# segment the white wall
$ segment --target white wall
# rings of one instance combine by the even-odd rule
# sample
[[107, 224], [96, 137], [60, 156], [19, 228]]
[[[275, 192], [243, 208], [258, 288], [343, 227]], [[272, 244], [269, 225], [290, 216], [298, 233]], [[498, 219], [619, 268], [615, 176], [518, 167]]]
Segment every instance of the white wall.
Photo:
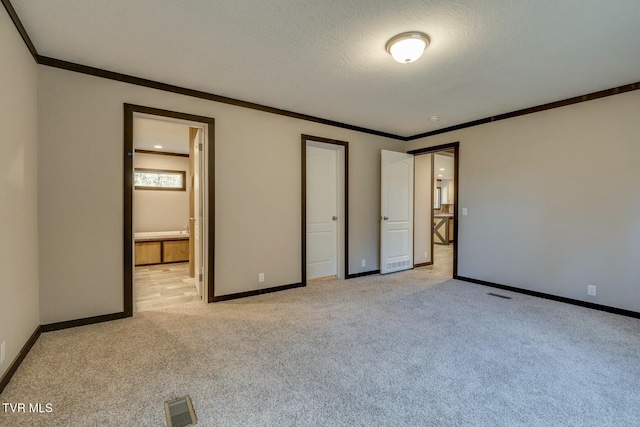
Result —
[[[189, 157], [134, 153], [134, 167], [139, 168], [186, 171], [187, 181], [186, 191], [134, 190], [134, 232], [163, 231], [179, 231], [187, 229], [189, 216], [189, 193], [190, 189], [189, 170]], [[189, 143], [187, 134], [186, 146]]]
[[[478, 126], [409, 142], [407, 149], [413, 149], [460, 141], [459, 176], [459, 208], [468, 208], [468, 216], [459, 216], [458, 275], [640, 312], [640, 191], [640, 90]], [[588, 284], [597, 285], [597, 297], [586, 296]]]
[[[405, 151], [403, 142], [309, 122], [112, 81], [43, 66], [39, 67], [40, 141], [40, 219], [42, 324], [123, 311], [123, 305], [123, 211], [122, 200], [123, 102], [211, 117], [215, 118], [216, 240], [215, 296], [301, 282], [301, 133], [349, 141], [350, 274], [378, 269], [380, 149]], [[258, 283], [258, 272], [265, 272], [265, 283]], [[361, 267], [361, 259], [366, 259], [366, 267]]]
[[6, 342], [6, 359], [0, 366], [0, 377], [5, 373], [20, 350], [39, 325], [37, 207], [37, 66], [4, 8], [0, 7], [0, 153], [0, 263], [1, 278], [0, 283], [0, 342]]

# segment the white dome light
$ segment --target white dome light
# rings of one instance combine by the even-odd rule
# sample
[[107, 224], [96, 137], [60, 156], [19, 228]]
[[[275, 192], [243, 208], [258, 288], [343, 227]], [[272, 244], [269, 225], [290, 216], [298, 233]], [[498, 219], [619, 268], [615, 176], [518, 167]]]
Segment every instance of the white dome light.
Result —
[[401, 33], [391, 38], [386, 45], [386, 49], [398, 63], [410, 63], [415, 61], [421, 57], [424, 51], [429, 44], [429, 39], [427, 35], [420, 32], [413, 31], [411, 32]]

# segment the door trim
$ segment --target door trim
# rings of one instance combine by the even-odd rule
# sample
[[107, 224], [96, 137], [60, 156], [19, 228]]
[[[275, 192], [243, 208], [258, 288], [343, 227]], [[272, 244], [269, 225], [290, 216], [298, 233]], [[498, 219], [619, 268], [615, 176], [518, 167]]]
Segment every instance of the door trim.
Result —
[[215, 215], [215, 126], [213, 118], [124, 103], [124, 125], [123, 180], [124, 214], [123, 235], [124, 255], [123, 259], [124, 267], [124, 288], [123, 292], [124, 302], [124, 315], [130, 318], [133, 314], [133, 276], [134, 270], [133, 247], [134, 242], [133, 235], [133, 137], [133, 127], [134, 113], [140, 113], [200, 123], [208, 126], [205, 139], [207, 158], [207, 173], [208, 179], [207, 183], [208, 213], [207, 260], [207, 278], [208, 302], [213, 302], [214, 292], [214, 281]]
[[344, 265], [344, 280], [349, 277], [349, 212], [349, 199], [348, 195], [349, 171], [348, 166], [349, 162], [348, 149], [348, 142], [302, 134], [301, 137], [301, 240], [302, 244], [301, 249], [301, 280], [302, 286], [306, 286], [307, 282], [306, 275], [306, 214], [307, 210], [306, 203], [306, 149], [307, 141], [312, 141], [340, 146], [344, 147], [344, 173], [343, 192], [344, 216], [345, 216], [344, 225], [343, 259]]
[[[458, 279], [458, 251], [459, 229], [458, 225], [459, 205], [458, 201], [459, 173], [459, 151], [460, 142], [456, 141], [451, 143], [408, 151], [407, 153], [412, 155], [433, 154], [442, 151], [454, 149], [454, 203], [455, 207], [453, 221], [454, 225], [453, 252], [453, 278]], [[434, 249], [433, 236], [431, 242], [431, 246], [432, 262], [433, 260], [433, 251]], [[433, 161], [432, 163], [432, 176], [433, 174]], [[431, 223], [433, 223], [433, 213]], [[432, 187], [433, 185], [433, 177], [432, 179]]]

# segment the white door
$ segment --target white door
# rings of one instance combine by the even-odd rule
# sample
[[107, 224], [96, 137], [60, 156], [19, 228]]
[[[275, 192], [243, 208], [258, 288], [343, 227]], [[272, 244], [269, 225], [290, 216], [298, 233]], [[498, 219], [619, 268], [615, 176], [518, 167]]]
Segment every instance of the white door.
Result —
[[203, 160], [204, 134], [203, 129], [198, 129], [197, 135], [195, 139], [196, 143], [194, 151], [194, 189], [195, 223], [194, 231], [195, 237], [194, 253], [195, 259], [195, 278], [198, 295], [203, 296], [204, 260], [203, 232], [204, 206], [204, 195], [203, 191], [204, 173]]
[[382, 274], [409, 269], [413, 268], [413, 197], [414, 169], [414, 156], [409, 154], [382, 150], [381, 155], [381, 232], [380, 269]]
[[306, 148], [306, 262], [306, 280], [333, 276], [337, 276], [337, 249], [338, 213], [337, 192], [338, 154], [336, 149], [321, 147], [317, 144], [309, 142]]

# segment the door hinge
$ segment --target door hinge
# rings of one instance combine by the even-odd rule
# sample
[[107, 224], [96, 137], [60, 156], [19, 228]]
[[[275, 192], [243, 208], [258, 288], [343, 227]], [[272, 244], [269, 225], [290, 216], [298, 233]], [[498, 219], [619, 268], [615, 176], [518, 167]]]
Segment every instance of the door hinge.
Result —
[[203, 275], [201, 272], [198, 277], [198, 281], [201, 282], [203, 281]]
[[198, 149], [199, 151], [203, 151], [203, 144], [201, 143], [198, 144]]

